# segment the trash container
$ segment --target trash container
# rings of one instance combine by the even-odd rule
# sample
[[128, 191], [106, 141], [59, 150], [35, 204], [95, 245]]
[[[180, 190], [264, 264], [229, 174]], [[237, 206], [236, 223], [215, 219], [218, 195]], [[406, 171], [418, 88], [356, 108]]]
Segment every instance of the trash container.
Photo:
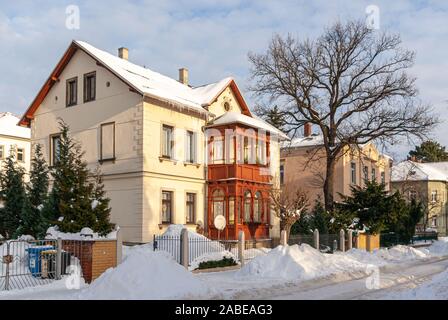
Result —
[[31, 273], [34, 277], [38, 277], [41, 276], [41, 252], [44, 251], [54, 249], [54, 248], [55, 247], [47, 245], [49, 246], [34, 246], [26, 249], [26, 252], [28, 252], [28, 266]]

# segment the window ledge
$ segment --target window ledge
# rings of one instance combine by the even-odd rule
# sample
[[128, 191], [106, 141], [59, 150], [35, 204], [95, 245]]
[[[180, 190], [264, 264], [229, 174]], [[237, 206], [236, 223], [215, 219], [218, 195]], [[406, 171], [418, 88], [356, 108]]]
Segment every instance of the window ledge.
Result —
[[161, 162], [166, 161], [171, 162], [175, 164], [177, 164], [178, 161], [171, 158], [168, 158], [163, 156], [159, 156], [159, 161]]
[[164, 226], [168, 226], [172, 224], [173, 223], [167, 222], [163, 222], [159, 224], [158, 225], [160, 231]]
[[183, 166], [196, 166], [198, 169], [200, 166], [200, 164], [198, 163], [186, 162], [182, 163], [185, 165]]
[[100, 159], [97, 161], [101, 164], [105, 163], [106, 162], [110, 162], [115, 163], [116, 158], [114, 157], [112, 158], [104, 159]]

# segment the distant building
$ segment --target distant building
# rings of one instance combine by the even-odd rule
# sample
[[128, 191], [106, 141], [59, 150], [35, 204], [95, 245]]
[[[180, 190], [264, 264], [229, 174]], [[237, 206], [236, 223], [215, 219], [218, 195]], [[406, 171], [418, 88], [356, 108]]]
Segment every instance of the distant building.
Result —
[[[323, 185], [326, 172], [326, 158], [322, 135], [311, 134], [311, 125], [306, 124], [304, 130], [304, 136], [283, 143], [281, 148], [280, 173], [281, 184], [287, 189], [300, 187], [307, 191], [310, 201], [310, 205], [313, 206], [316, 199], [320, 198], [322, 202], [324, 201], [323, 192]], [[333, 193], [335, 202], [341, 200], [340, 194], [347, 196], [351, 195], [351, 191], [350, 187], [354, 185], [363, 186], [366, 180], [374, 180], [384, 183], [388, 191], [390, 184], [390, 169], [393, 161], [390, 157], [380, 153], [373, 143], [369, 143], [352, 149], [347, 147], [341, 154], [335, 165]]]
[[[428, 213], [426, 228], [430, 230], [436, 230], [440, 235], [448, 235], [447, 214], [448, 216], [447, 203], [448, 173], [448, 162], [439, 162], [423, 163], [407, 160], [396, 164], [392, 169], [392, 189], [400, 191], [409, 201], [413, 198], [422, 201]], [[424, 225], [422, 220], [417, 227], [421, 232]]]
[[30, 144], [30, 129], [18, 126], [19, 118], [8, 112], [0, 113], [0, 170], [2, 170], [4, 161], [12, 151], [15, 155], [15, 158], [18, 164], [24, 167], [24, 169], [28, 172], [30, 168], [31, 149]]

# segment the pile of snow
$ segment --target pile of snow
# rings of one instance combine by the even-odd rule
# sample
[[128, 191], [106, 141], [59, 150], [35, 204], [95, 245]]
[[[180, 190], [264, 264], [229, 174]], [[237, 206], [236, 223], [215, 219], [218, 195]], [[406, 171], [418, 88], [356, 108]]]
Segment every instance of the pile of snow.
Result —
[[241, 278], [251, 278], [255, 277], [291, 280], [305, 280], [327, 276], [340, 273], [353, 274], [366, 271], [367, 265], [360, 262], [346, 255], [340, 255], [324, 254], [315, 249], [307, 244], [284, 246], [279, 246], [264, 255], [256, 257], [237, 272], [236, 277]]
[[434, 241], [429, 247], [419, 249], [421, 250], [421, 251], [426, 253], [429, 255], [437, 256], [441, 256], [448, 255], [448, 240], [447, 236], [442, 238], [438, 238], [440, 239], [438, 241]]
[[83, 299], [186, 299], [202, 297], [209, 295], [211, 291], [206, 284], [197, 278], [176, 262], [172, 258], [168, 253], [154, 251], [139, 247], [132, 250], [124, 261], [115, 268], [109, 269], [93, 282], [90, 286], [79, 293], [78, 298]]
[[398, 245], [391, 248], [385, 248], [373, 251], [373, 254], [382, 259], [392, 262], [397, 262], [408, 261], [412, 260], [429, 258], [430, 255], [421, 250], [411, 247], [402, 245]]
[[88, 240], [111, 239], [116, 239], [117, 235], [117, 229], [111, 232], [105, 236], [101, 236], [97, 233], [93, 232], [93, 230], [87, 227], [82, 228], [80, 232], [74, 233], [66, 233], [59, 231], [58, 226], [52, 226], [47, 229], [45, 239], [55, 239], [60, 238], [64, 240]]
[[387, 264], [388, 264], [388, 262], [382, 258], [380, 256], [361, 249], [353, 248], [343, 253], [334, 253], [337, 254], [343, 254], [352, 258], [362, 263], [378, 266], [383, 266]]

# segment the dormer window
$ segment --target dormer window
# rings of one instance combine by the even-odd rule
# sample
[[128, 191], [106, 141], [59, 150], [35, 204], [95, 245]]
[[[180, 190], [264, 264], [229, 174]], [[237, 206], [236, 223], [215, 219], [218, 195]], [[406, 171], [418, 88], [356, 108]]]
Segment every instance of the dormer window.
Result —
[[73, 77], [75, 78], [68, 79], [66, 83], [66, 106], [68, 107], [73, 106], [77, 104], [77, 77]]

